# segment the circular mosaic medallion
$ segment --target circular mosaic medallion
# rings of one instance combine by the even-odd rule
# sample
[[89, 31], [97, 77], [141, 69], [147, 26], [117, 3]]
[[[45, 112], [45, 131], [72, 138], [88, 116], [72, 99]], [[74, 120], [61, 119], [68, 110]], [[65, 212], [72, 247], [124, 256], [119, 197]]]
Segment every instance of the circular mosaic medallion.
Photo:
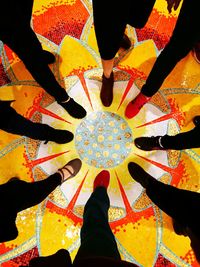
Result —
[[133, 141], [132, 132], [126, 121], [121, 117], [115, 113], [105, 112], [93, 112], [83, 120], [78, 126], [76, 130], [75, 139], [75, 145], [80, 158], [88, 164], [94, 166], [98, 168], [109, 168], [121, 164], [131, 151], [131, 144]]

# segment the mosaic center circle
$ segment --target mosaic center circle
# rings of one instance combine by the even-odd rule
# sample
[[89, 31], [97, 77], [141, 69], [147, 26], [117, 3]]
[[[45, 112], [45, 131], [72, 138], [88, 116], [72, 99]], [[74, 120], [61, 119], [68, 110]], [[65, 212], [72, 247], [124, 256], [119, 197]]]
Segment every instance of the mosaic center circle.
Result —
[[80, 158], [88, 164], [98, 168], [109, 168], [113, 167], [122, 163], [129, 154], [131, 150], [131, 145], [133, 141], [132, 132], [126, 121], [121, 117], [115, 113], [107, 112], [100, 112], [94, 112], [87, 116], [78, 126], [76, 130], [75, 137], [75, 145]]

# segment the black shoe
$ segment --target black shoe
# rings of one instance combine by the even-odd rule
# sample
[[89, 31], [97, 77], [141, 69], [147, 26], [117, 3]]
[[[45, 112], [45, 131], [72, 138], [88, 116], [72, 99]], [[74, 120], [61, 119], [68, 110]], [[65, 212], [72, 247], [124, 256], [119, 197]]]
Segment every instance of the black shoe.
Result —
[[56, 60], [55, 55], [52, 53], [46, 50], [43, 50], [42, 53], [42, 57], [45, 63], [48, 64], [53, 64]]
[[137, 164], [133, 162], [131, 162], [128, 164], [128, 168], [129, 172], [133, 179], [139, 183], [145, 188], [147, 187], [149, 183], [149, 179], [154, 179], [154, 178], [144, 171], [142, 167], [141, 167]]
[[58, 102], [58, 104], [60, 104], [69, 114], [70, 115], [75, 118], [80, 119], [85, 117], [87, 113], [86, 112], [86, 111], [82, 106], [77, 103], [71, 98], [70, 97], [69, 101], [62, 102]]
[[155, 136], [157, 137], [151, 136], [153, 137], [140, 137], [135, 139], [134, 142], [137, 148], [141, 149], [142, 150], [148, 151], [155, 150], [165, 150], [164, 146], [163, 148], [162, 146], [160, 142], [161, 142], [160, 139], [161, 141], [161, 136]]
[[124, 33], [123, 38], [120, 44], [120, 47], [126, 50], [128, 50], [131, 46], [131, 42], [127, 35], [125, 34]]
[[200, 116], [195, 116], [193, 119], [193, 121], [194, 125], [198, 127], [199, 125], [200, 127]]
[[73, 140], [74, 136], [72, 133], [66, 130], [52, 129], [54, 128], [50, 129], [49, 130], [47, 133], [46, 139], [45, 141], [45, 145], [48, 141], [52, 141], [59, 144], [64, 144], [69, 142]]

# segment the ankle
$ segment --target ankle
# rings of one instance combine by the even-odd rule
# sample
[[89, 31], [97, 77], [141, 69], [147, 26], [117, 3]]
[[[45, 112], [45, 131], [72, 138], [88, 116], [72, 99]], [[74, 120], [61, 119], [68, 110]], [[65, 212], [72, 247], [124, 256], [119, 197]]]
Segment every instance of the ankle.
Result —
[[58, 184], [61, 185], [62, 184], [64, 179], [64, 175], [62, 174], [60, 170], [58, 170], [55, 174], [55, 179], [59, 180], [58, 181]]
[[70, 97], [69, 95], [66, 100], [58, 102], [61, 103], [65, 103], [69, 102], [71, 98]]
[[151, 96], [148, 96], [141, 92], [140, 93], [141, 98], [147, 101], [149, 101], [151, 98]]
[[160, 147], [164, 149], [164, 147], [162, 143], [162, 137], [161, 135], [158, 139], [158, 143]]
[[55, 173], [59, 175], [60, 179], [60, 185], [62, 185], [64, 183], [65, 179], [64, 173], [62, 169], [60, 169]]
[[139, 104], [143, 105], [148, 102], [151, 98], [152, 97], [149, 97], [140, 92], [136, 97], [136, 98], [131, 101], [133, 104], [137, 103], [141, 103]]
[[114, 72], [105, 72], [107, 73], [103, 72], [103, 77], [107, 79], [110, 79], [113, 73]]

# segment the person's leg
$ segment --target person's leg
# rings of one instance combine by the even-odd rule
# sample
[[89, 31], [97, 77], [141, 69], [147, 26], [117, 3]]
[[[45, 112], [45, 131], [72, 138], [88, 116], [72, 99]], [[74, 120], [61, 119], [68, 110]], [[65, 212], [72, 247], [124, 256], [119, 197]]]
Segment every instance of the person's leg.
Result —
[[198, 7], [199, 3], [198, 0], [194, 0], [191, 4], [191, 0], [184, 0], [183, 4], [180, 11], [176, 25], [171, 38], [169, 42], [163, 50], [157, 59], [149, 75], [145, 84], [142, 88], [141, 92], [146, 96], [151, 97], [158, 91], [165, 79], [173, 69], [179, 61], [187, 55], [191, 51], [194, 46], [200, 39], [199, 27], [198, 20], [199, 22], [198, 15]]
[[23, 62], [33, 77], [41, 86], [47, 92], [56, 99], [57, 102], [72, 116], [76, 118], [83, 118], [86, 114], [86, 112], [83, 107], [82, 107], [71, 98], [70, 98], [65, 89], [60, 86], [52, 72], [43, 57], [43, 52], [42, 47], [36, 35], [30, 27], [26, 26], [17, 30], [17, 29], [7, 33], [7, 35], [3, 34], [1, 37], [3, 42], [5, 42], [19, 57]]
[[[128, 23], [134, 27], [137, 28], [143, 28], [145, 25], [152, 11], [153, 7], [155, 3], [155, 0], [143, 0], [139, 1], [129, 1], [128, 4]], [[137, 115], [137, 114], [143, 105], [149, 101], [150, 99], [149, 97], [142, 94], [139, 94], [134, 101], [131, 101], [126, 108], [125, 112], [125, 116], [130, 119], [131, 118]]]
[[57, 266], [62, 267], [72, 267], [72, 264], [70, 255], [68, 251], [64, 249], [60, 249], [55, 253], [51, 255], [47, 256], [41, 256], [33, 258], [29, 263], [29, 266], [18, 266], [21, 267], [53, 267]]
[[116, 54], [120, 47], [120, 44], [123, 38], [124, 33], [127, 22], [127, 11], [125, 14], [126, 4], [120, 6], [113, 0], [108, 4], [106, 0], [98, 1], [100, 0], [93, 0], [93, 7], [94, 25], [95, 31], [98, 47], [102, 62], [103, 71], [102, 82], [102, 86], [100, 96], [102, 102], [104, 106], [110, 106], [112, 102], [113, 98], [113, 87], [114, 83], [113, 68], [115, 54]]
[[40, 140], [48, 142], [49, 141], [53, 141], [61, 144], [69, 142], [73, 140], [73, 134], [70, 132], [66, 130], [62, 130], [56, 129], [53, 128], [48, 125], [40, 123], [35, 123], [25, 118], [19, 114], [11, 107], [10, 106], [10, 102], [4, 102], [0, 101], [0, 129], [13, 134], [23, 135], [29, 137], [33, 139]]
[[146, 193], [151, 200], [162, 210], [170, 216], [176, 220], [184, 225], [190, 225], [192, 220], [196, 217], [196, 211], [199, 210], [200, 200], [200, 195], [199, 193], [181, 189], [179, 189], [170, 185], [167, 185], [158, 181], [155, 179], [151, 180], [150, 180], [149, 184], [146, 189]]
[[[120, 43], [123, 37], [125, 29], [127, 22], [127, 12], [125, 13], [126, 9], [125, 5], [116, 5], [116, 2], [113, 0], [108, 4], [106, 0], [99, 1], [97, 0], [93, 0], [93, 8], [94, 24], [98, 47], [101, 58], [106, 61], [112, 60], [115, 56], [120, 47]], [[109, 77], [108, 72], [105, 72], [105, 75]], [[108, 64], [109, 68], [111, 66]]]
[[2, 185], [1, 186], [1, 191], [0, 198], [9, 200], [4, 204], [10, 206], [10, 208], [18, 212], [26, 209], [36, 205], [43, 201], [55, 188], [70, 179], [76, 176], [76, 175], [80, 170], [82, 165], [80, 159], [76, 158], [78, 159], [71, 160], [55, 173], [43, 180], [30, 183], [20, 180], [17, 178], [12, 179], [8, 182]]
[[61, 174], [57, 173], [51, 175], [47, 178], [43, 180], [35, 182], [30, 183], [22, 180], [16, 179], [10, 181], [2, 186], [1, 189], [4, 199], [8, 198], [9, 204], [10, 207], [18, 212], [19, 212], [26, 209], [36, 205], [38, 204], [46, 198], [57, 186], [61, 185], [62, 179]]
[[151, 13], [156, 0], [145, 0], [135, 1], [129, 0], [128, 3], [128, 19], [127, 23], [134, 27], [135, 28], [143, 28], [147, 22], [149, 17]]
[[[16, 9], [17, 12], [16, 17], [19, 16], [18, 19], [19, 21], [23, 22], [23, 25], [31, 26], [30, 25], [32, 14], [33, 4], [34, 0], [30, 0], [28, 1], [24, 1], [20, 3], [14, 3], [13, 7], [11, 6], [10, 9]], [[14, 1], [12, 0], [13, 1], [7, 0], [10, 1], [10, 6], [11, 4], [12, 5]], [[5, 12], [8, 12], [8, 10], [5, 10]]]
[[200, 193], [190, 191], [176, 188], [170, 185], [167, 185], [163, 183], [158, 181], [147, 173], [136, 163], [130, 162], [128, 165], [130, 175], [146, 189], [146, 193], [151, 200], [163, 211], [167, 214], [172, 217], [172, 221], [174, 230], [177, 233], [175, 234], [187, 236], [191, 239], [191, 246], [194, 251], [196, 257], [199, 262], [200, 260], [200, 255], [199, 251], [200, 247], [200, 238], [199, 221], [197, 215], [199, 211], [200, 207]]
[[200, 41], [196, 44], [195, 45], [193, 49], [193, 53], [194, 57], [198, 64], [199, 63], [200, 65]]
[[16, 53], [23, 62], [28, 70], [29, 70], [34, 79], [51, 95], [58, 101], [64, 101], [68, 99], [67, 92], [59, 85], [50, 69], [47, 64], [43, 61], [41, 56], [42, 54], [42, 47], [36, 35], [32, 29], [26, 25], [26, 26], [9, 34], [9, 36], [3, 36], [3, 41]]
[[43, 201], [54, 189], [62, 183], [75, 176], [79, 171], [81, 167], [81, 162], [79, 159], [75, 159], [70, 161], [62, 168], [52, 175], [43, 180], [31, 183], [20, 180], [18, 178], [14, 178], [10, 179], [7, 183], [0, 185], [0, 201], [2, 204], [0, 207], [0, 214], [1, 218], [0, 223], [0, 242], [4, 242], [13, 239], [17, 237], [18, 233], [15, 223], [17, 213], [21, 211], [36, 205]]
[[161, 145], [166, 149], [182, 150], [184, 149], [199, 148], [200, 146], [200, 138], [199, 140], [200, 132], [200, 127], [196, 127], [190, 131], [181, 133], [174, 136], [164, 135], [166, 136], [161, 137]]
[[195, 128], [187, 132], [180, 133], [174, 136], [165, 135], [163, 136], [141, 137], [137, 138], [134, 140], [135, 144], [139, 149], [147, 151], [156, 150], [165, 150], [169, 149], [176, 150], [181, 150], [185, 149], [198, 148], [200, 147], [200, 138], [199, 140], [200, 132], [200, 127], [196, 126]]
[[146, 193], [149, 198], [163, 211], [172, 218], [173, 227], [176, 234], [181, 235], [188, 236], [191, 241], [191, 246], [193, 250], [198, 261], [200, 261], [199, 244], [200, 246], [200, 237], [199, 222], [197, 214], [200, 206], [200, 193], [199, 193], [177, 188], [160, 182], [155, 179], [150, 175], [143, 170], [137, 163], [130, 162], [128, 166], [129, 171], [134, 180], [140, 183], [146, 189]]
[[94, 190], [92, 194], [87, 202], [85, 206], [83, 218], [83, 225], [81, 229], [81, 245], [75, 258], [75, 262], [79, 260], [84, 258], [97, 256], [98, 257], [107, 257], [111, 258], [120, 259], [120, 254], [119, 254], [115, 238], [110, 228], [108, 221], [108, 211], [110, 204], [109, 198], [107, 193], [107, 189], [109, 181], [109, 173], [103, 170], [96, 178], [94, 184]]
[[50, 176], [46, 179], [42, 181], [33, 183], [29, 183], [16, 179], [14, 179], [0, 186], [0, 202], [1, 200], [0, 214], [1, 218], [0, 223], [0, 242], [4, 242], [9, 241], [14, 239], [18, 236], [18, 232], [15, 221], [16, 221], [17, 213], [22, 210], [33, 206], [40, 203], [42, 201], [59, 185], [61, 184], [61, 175], [57, 173]]
[[169, 42], [158, 57], [146, 81], [141, 90], [141, 93], [133, 100], [129, 104], [126, 109], [125, 113], [128, 118], [133, 118], [138, 113], [145, 103], [147, 103], [154, 94], [158, 91], [165, 79], [173, 69], [179, 61], [187, 55], [194, 46], [200, 39], [199, 27], [198, 18], [198, 7], [199, 3], [198, 0], [194, 0], [191, 4], [191, 0], [184, 0], [177, 22], [171, 38]]
[[[1, 243], [15, 239], [18, 235], [18, 232], [15, 221], [17, 216], [17, 212], [15, 210], [9, 209], [5, 209], [3, 203], [1, 203], [0, 210], [0, 217], [1, 215], [0, 222], [0, 243]], [[1, 191], [1, 184], [0, 186], [0, 193]]]
[[107, 60], [103, 60], [102, 58], [102, 64], [104, 75], [107, 79], [111, 77], [110, 76], [113, 70], [114, 60], [114, 58]]
[[200, 208], [200, 195], [199, 193], [181, 189], [163, 183], [158, 181], [146, 172], [136, 163], [130, 162], [128, 165], [129, 172], [133, 179], [140, 183], [146, 190], [146, 193], [151, 200], [163, 211], [174, 219], [176, 220], [184, 226], [194, 226], [196, 219], [196, 215]]

